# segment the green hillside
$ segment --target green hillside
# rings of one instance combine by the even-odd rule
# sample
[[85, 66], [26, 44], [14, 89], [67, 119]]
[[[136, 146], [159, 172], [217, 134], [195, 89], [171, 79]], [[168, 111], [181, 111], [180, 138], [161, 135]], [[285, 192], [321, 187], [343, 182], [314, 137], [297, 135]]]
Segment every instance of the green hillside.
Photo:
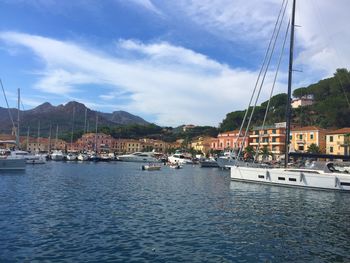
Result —
[[[320, 81], [307, 87], [302, 87], [294, 90], [293, 95], [295, 98], [307, 95], [313, 95], [315, 101], [313, 105], [292, 109], [292, 122], [294, 125], [303, 126], [313, 125], [325, 128], [335, 128], [350, 127], [350, 106], [349, 102], [350, 96], [350, 72], [346, 69], [338, 69], [332, 78], [325, 79]], [[270, 107], [267, 118], [267, 124], [285, 121], [285, 112], [287, 100], [287, 94], [282, 93], [271, 98]], [[245, 111], [236, 111], [227, 114], [225, 118], [220, 125], [220, 131], [226, 131], [236, 129], [240, 127]], [[267, 104], [267, 101], [256, 108], [251, 123], [251, 127], [261, 125], [263, 120]], [[252, 111], [251, 107], [248, 114]]]

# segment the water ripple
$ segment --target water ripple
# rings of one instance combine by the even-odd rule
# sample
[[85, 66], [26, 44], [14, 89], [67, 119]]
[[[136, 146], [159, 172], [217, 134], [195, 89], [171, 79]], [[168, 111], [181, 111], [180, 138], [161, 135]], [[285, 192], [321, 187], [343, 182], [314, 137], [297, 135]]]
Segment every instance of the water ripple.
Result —
[[0, 174], [0, 261], [26, 261], [154, 262], [349, 262], [350, 235], [350, 195], [345, 193], [327, 192], [231, 182], [228, 172], [215, 169], [202, 169], [198, 167], [187, 166], [179, 171], [163, 167], [161, 171], [153, 172], [141, 171], [139, 164], [122, 163], [88, 164], [50, 162], [42, 166], [29, 166], [25, 174]]

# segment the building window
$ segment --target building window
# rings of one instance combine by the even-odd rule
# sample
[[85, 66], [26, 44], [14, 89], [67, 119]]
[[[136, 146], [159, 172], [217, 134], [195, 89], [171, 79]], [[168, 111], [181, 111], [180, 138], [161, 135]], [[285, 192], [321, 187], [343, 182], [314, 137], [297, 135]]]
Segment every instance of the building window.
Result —
[[276, 142], [276, 138], [274, 136], [272, 139], [272, 142]]
[[272, 134], [276, 134], [276, 129], [273, 129], [272, 132]]
[[259, 131], [256, 130], [255, 133], [255, 135], [259, 135]]
[[330, 142], [333, 142], [333, 136], [330, 136], [329, 139]]
[[256, 138], [256, 143], [260, 142], [259, 141], [259, 138]]
[[330, 147], [330, 152], [333, 153], [333, 147]]
[[264, 130], [264, 134], [267, 134], [268, 133], [267, 130]]
[[290, 140], [292, 140], [293, 136], [291, 134], [290, 136]]
[[300, 141], [301, 140], [303, 139], [303, 135], [301, 133], [299, 136]]
[[310, 135], [310, 139], [313, 140], [314, 138], [314, 136], [312, 132]]

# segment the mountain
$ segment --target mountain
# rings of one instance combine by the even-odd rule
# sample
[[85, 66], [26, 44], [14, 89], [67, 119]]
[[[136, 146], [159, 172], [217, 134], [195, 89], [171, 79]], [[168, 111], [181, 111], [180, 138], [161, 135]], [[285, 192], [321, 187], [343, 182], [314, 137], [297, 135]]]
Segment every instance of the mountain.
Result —
[[[30, 135], [38, 135], [39, 122], [40, 124], [40, 136], [48, 136], [50, 129], [50, 124], [52, 129], [52, 135], [54, 136], [57, 125], [59, 130], [59, 134], [70, 133], [72, 129], [73, 121], [73, 111], [74, 113], [74, 131], [83, 131], [85, 126], [85, 111], [87, 116], [87, 120], [86, 127], [88, 131], [95, 131], [96, 119], [96, 115], [98, 115], [98, 123], [99, 127], [114, 127], [134, 124], [145, 125], [149, 124], [148, 122], [141, 118], [124, 111], [116, 111], [112, 113], [104, 113], [95, 111], [88, 108], [83, 104], [75, 101], [71, 101], [64, 105], [54, 106], [47, 102], [44, 103], [30, 110], [20, 111], [20, 135], [26, 135], [29, 127]], [[13, 126], [8, 112], [10, 112], [15, 123], [16, 123], [18, 113], [17, 109], [9, 109], [0, 107], [0, 133], [10, 133]]]
[[112, 113], [100, 113], [100, 116], [104, 117], [106, 119], [114, 123], [115, 123], [123, 125], [136, 124], [145, 125], [149, 124], [149, 123], [140, 117], [134, 115], [124, 111], [115, 111]]

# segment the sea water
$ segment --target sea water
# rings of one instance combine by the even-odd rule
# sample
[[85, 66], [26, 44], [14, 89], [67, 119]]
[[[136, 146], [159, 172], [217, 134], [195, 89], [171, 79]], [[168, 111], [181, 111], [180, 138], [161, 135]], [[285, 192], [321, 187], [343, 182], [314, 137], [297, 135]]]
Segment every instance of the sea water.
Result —
[[235, 182], [230, 180], [229, 172], [214, 168], [201, 168], [197, 166], [188, 165], [181, 169], [172, 169], [165, 166], [159, 171], [142, 171], [140, 163], [111, 162], [107, 163], [49, 162], [42, 165], [27, 166], [26, 171], [17, 173], [1, 172], [0, 177], [0, 262], [10, 261], [23, 262], [35, 261], [102, 262], [106, 261], [121, 262], [350, 262], [350, 193], [323, 191]]

